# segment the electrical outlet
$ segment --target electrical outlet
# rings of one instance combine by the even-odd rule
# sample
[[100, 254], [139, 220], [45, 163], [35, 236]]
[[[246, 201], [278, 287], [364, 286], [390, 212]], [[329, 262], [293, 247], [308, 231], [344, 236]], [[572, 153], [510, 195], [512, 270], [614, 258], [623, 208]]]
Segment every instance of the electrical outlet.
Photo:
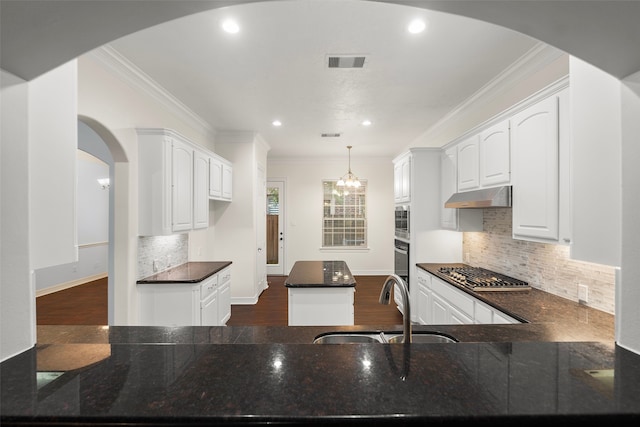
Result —
[[470, 262], [470, 254], [469, 252], [465, 252], [464, 256], [465, 260], [465, 261], [468, 265]]
[[157, 272], [159, 268], [158, 261], [159, 260], [153, 260], [153, 262], [152, 267], [154, 272]]
[[588, 302], [588, 286], [582, 284], [578, 284], [578, 302], [581, 304], [587, 304]]

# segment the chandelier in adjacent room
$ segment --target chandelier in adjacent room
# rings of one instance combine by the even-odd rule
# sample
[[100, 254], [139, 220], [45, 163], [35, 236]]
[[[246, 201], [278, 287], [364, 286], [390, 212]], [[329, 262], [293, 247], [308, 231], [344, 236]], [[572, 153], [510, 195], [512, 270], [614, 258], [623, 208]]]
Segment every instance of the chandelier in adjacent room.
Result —
[[347, 174], [343, 175], [338, 181], [336, 185], [341, 186], [353, 187], [357, 188], [361, 186], [361, 183], [356, 176], [352, 173], [350, 165], [350, 153], [352, 146], [350, 145], [347, 147], [349, 151], [349, 166]]

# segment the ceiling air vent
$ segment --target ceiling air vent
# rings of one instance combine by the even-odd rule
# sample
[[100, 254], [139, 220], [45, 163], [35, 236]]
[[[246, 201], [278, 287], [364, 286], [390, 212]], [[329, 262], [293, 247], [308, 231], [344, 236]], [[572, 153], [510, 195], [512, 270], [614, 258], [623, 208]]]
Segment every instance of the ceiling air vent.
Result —
[[339, 133], [323, 133], [322, 132], [321, 137], [326, 138], [334, 138], [339, 137], [342, 135]]
[[365, 56], [341, 56], [330, 55], [328, 58], [328, 68], [363, 68], [365, 60]]

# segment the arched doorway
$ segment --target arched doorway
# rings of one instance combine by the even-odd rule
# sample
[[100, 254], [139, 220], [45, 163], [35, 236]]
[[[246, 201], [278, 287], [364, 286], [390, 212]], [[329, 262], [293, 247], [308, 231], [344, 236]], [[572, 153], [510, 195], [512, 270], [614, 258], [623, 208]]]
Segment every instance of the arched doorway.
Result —
[[118, 171], [127, 166], [128, 160], [122, 146], [113, 133], [97, 120], [84, 116], [79, 116], [78, 120], [88, 127], [103, 141], [111, 155], [113, 162], [110, 168], [109, 208], [108, 269], [108, 325], [114, 324], [116, 317], [115, 313], [117, 297], [120, 293], [126, 292], [126, 289], [120, 289], [117, 283], [127, 283], [126, 279], [119, 280], [122, 275], [126, 277], [128, 268], [128, 257], [116, 257], [117, 249], [127, 245], [127, 239], [123, 237], [123, 230], [118, 228], [115, 224], [127, 223], [128, 207], [127, 198], [118, 197], [119, 192], [127, 191], [128, 182], [124, 173]]

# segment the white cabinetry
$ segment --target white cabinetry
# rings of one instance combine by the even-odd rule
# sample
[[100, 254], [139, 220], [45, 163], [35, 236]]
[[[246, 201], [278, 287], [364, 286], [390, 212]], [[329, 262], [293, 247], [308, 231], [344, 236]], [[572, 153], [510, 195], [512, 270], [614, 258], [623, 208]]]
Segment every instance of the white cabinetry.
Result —
[[140, 325], [147, 326], [224, 326], [229, 319], [231, 310], [230, 300], [231, 268], [230, 266], [199, 282], [195, 283], [137, 283], [140, 305]]
[[448, 230], [461, 231], [483, 231], [483, 213], [482, 209], [467, 209], [445, 208], [444, 204], [453, 194], [457, 192], [457, 147], [455, 146], [444, 150], [441, 154], [441, 160], [440, 164], [441, 168], [441, 192], [440, 207], [441, 211], [440, 224], [441, 228]]
[[394, 163], [394, 199], [396, 203], [406, 203], [411, 201], [411, 156], [408, 154], [398, 159]]
[[469, 294], [418, 268], [416, 273], [418, 286], [418, 308], [417, 319], [422, 324], [484, 324], [507, 323], [520, 323], [519, 321], [496, 309]]
[[418, 271], [417, 275], [418, 291], [418, 311], [417, 315], [419, 324], [432, 324], [433, 309], [432, 308], [433, 301], [432, 294], [430, 287], [430, 277], [426, 274]]
[[194, 150], [194, 181], [193, 220], [193, 229], [207, 228], [209, 224], [209, 205], [208, 201], [209, 191], [209, 156], [201, 150]]
[[[394, 167], [401, 163], [409, 164], [410, 175], [408, 180], [411, 191], [410, 204], [409, 272], [410, 298], [412, 307], [416, 307], [418, 303], [418, 286], [416, 282], [416, 263], [421, 262], [449, 263], [462, 262], [462, 233], [441, 229], [440, 224], [441, 211], [440, 168], [441, 149], [437, 148], [420, 147], [413, 148], [394, 159]], [[412, 311], [412, 320], [417, 322], [417, 310]]]
[[479, 161], [480, 183], [480, 187], [489, 187], [499, 185], [506, 185], [510, 183], [511, 174], [510, 165], [510, 147], [509, 124], [509, 120], [504, 120], [481, 132], [480, 137], [480, 157]]
[[288, 287], [288, 326], [305, 326], [322, 325], [327, 326], [350, 325], [354, 325], [354, 287], [322, 287], [312, 288], [304, 287], [300, 288], [292, 287]]
[[231, 201], [232, 197], [232, 165], [227, 161], [217, 156], [211, 156], [209, 159], [210, 168], [209, 183], [209, 198], [216, 200]]
[[[209, 206], [211, 173], [210, 158], [216, 155], [192, 143], [174, 131], [166, 129], [137, 129], [138, 135], [139, 165], [138, 169], [139, 195], [139, 235], [147, 236], [166, 235], [209, 227]], [[219, 157], [221, 164], [226, 165], [226, 172], [220, 171], [220, 177], [227, 177], [229, 184], [226, 194], [229, 201], [231, 197], [231, 165], [225, 160]], [[226, 188], [221, 180], [221, 188]]]
[[511, 120], [511, 130], [513, 153], [513, 237], [544, 241], [558, 241], [559, 235], [559, 145], [558, 96], [552, 96], [529, 107], [513, 116]]
[[472, 190], [479, 188], [480, 183], [479, 178], [479, 135], [476, 135], [457, 144], [457, 149], [458, 165], [457, 169], [458, 191]]
[[226, 325], [226, 322], [231, 318], [231, 267], [228, 267], [218, 273], [218, 325]]

